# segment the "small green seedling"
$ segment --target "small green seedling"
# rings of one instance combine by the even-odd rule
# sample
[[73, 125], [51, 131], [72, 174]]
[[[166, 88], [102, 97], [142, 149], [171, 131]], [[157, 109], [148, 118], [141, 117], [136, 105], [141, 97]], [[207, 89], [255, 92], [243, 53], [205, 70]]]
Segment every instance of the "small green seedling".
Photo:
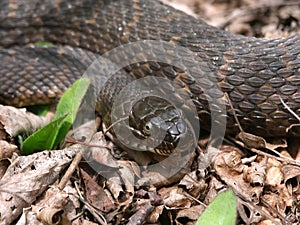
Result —
[[21, 147], [22, 149], [22, 153], [25, 155], [31, 154], [36, 151], [49, 150], [55, 149], [58, 145], [65, 137], [74, 122], [81, 103], [90, 83], [88, 78], [81, 78], [74, 83], [64, 94], [61, 98], [58, 104], [56, 112], [52, 122], [47, 125], [41, 129], [37, 131], [28, 137], [23, 143]]

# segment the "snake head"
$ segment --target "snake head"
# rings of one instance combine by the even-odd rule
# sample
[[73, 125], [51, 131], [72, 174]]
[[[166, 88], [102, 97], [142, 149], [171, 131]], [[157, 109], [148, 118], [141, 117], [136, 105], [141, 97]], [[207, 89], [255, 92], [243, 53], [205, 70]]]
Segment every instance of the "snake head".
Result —
[[191, 141], [187, 138], [191, 138], [190, 131], [187, 126], [183, 118], [182, 112], [169, 102], [162, 98], [154, 96], [148, 96], [136, 102], [133, 106], [130, 112], [129, 119], [129, 125], [132, 132], [136, 137], [143, 140], [147, 140], [148, 145], [139, 145], [141, 151], [148, 151], [162, 155], [170, 155], [178, 146], [179, 142]]

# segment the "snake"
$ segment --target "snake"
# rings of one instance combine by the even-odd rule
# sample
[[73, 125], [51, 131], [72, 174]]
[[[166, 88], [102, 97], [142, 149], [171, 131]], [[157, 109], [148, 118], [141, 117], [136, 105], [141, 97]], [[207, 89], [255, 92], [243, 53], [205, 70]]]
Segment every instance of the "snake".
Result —
[[[209, 25], [201, 19], [192, 17], [157, 0], [3, 0], [0, 4], [0, 74], [0, 103], [18, 106], [49, 103], [58, 98], [74, 81], [80, 77], [97, 57], [122, 46], [141, 41], [159, 41], [187, 49], [194, 61], [191, 61], [186, 52], [180, 50], [178, 60], [184, 66], [180, 67], [161, 62], [147, 60], [126, 66], [119, 72], [117, 78], [111, 79], [101, 94], [104, 100], [98, 100], [100, 114], [110, 115], [112, 100], [117, 93], [130, 82], [147, 76], [164, 77], [174, 82], [176, 89], [184, 90], [195, 106], [198, 119], [203, 129], [211, 129], [212, 111], [219, 111], [208, 104], [210, 99], [223, 99], [226, 92], [233, 107], [232, 109], [226, 101], [226, 111], [219, 116], [226, 120], [226, 134], [235, 135], [240, 131], [234, 113], [244, 131], [267, 138], [272, 137], [300, 137], [300, 132], [294, 129], [299, 122], [295, 115], [300, 115], [300, 35], [295, 35], [283, 38], [270, 39], [241, 36]], [[166, 135], [164, 141], [157, 148], [145, 149], [163, 155], [170, 154], [178, 141], [186, 131], [178, 112], [164, 100], [156, 96], [135, 104], [130, 112], [132, 131], [139, 137], [146, 138], [154, 127], [160, 128], [161, 123], [154, 119], [158, 117], [164, 120]], [[131, 57], [143, 56], [148, 50], [134, 47], [126, 49]], [[33, 44], [41, 41], [49, 42], [53, 46], [39, 47]], [[162, 48], [163, 53], [168, 53], [169, 49]], [[122, 61], [122, 58], [115, 58], [114, 61]]]

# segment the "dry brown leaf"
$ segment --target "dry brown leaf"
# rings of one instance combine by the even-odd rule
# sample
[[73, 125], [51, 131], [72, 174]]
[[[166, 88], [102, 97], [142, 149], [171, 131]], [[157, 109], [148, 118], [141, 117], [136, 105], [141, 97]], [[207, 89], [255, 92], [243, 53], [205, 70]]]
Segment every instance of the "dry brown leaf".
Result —
[[36, 215], [33, 214], [31, 210], [31, 207], [23, 209], [23, 212], [20, 218], [17, 222], [16, 225], [29, 225], [27, 224], [36, 225], [44, 225], [44, 224], [36, 219]]
[[14, 152], [18, 152], [18, 147], [16, 145], [8, 143], [7, 141], [1, 140], [0, 141], [0, 160], [2, 159], [11, 158]]
[[189, 194], [198, 199], [202, 193], [203, 195], [206, 190], [207, 190], [208, 186], [205, 179], [203, 178], [199, 179], [196, 174], [196, 170], [185, 175], [179, 184], [179, 187], [183, 187]]
[[34, 215], [36, 215], [38, 220], [45, 224], [51, 224], [62, 223], [62, 219], [65, 222], [62, 224], [71, 224], [71, 222], [63, 215], [64, 213], [64, 208], [65, 206], [68, 202], [68, 195], [66, 192], [62, 191], [57, 188], [51, 188], [49, 189], [48, 189], [43, 199], [36, 204], [32, 206], [32, 210]]
[[142, 189], [140, 189], [136, 191], [135, 196], [138, 199], [146, 199], [146, 201], [150, 201], [151, 205], [155, 206], [149, 214], [146, 219], [147, 222], [153, 224], [158, 223], [158, 220], [162, 213], [164, 208], [163, 201], [162, 197], [155, 192], [151, 191], [147, 191]]
[[150, 214], [154, 207], [150, 202], [149, 200], [145, 200], [147, 201], [142, 201], [137, 208], [138, 208], [137, 212], [130, 217], [128, 222], [127, 225], [140, 225], [144, 224], [144, 222], [149, 214]]
[[264, 184], [266, 176], [266, 169], [267, 159], [266, 157], [264, 158], [258, 162], [254, 162], [250, 163], [250, 166], [245, 166], [243, 171], [244, 177], [243, 177], [246, 182], [248, 182], [254, 186], [261, 186], [261, 188]]
[[[26, 210], [23, 210], [23, 213], [17, 224], [18, 225], [23, 225], [32, 224], [37, 225], [52, 224], [56, 225], [55, 220], [57, 224], [70, 225], [79, 225], [84, 224], [82, 216], [71, 222], [71, 220], [77, 216], [76, 214], [80, 208], [78, 197], [75, 188], [68, 184], [63, 191], [62, 191], [55, 187], [51, 187], [51, 188], [47, 190], [46, 194], [34, 205]], [[45, 218], [53, 219], [46, 223]], [[60, 224], [58, 221], [61, 221]]]
[[162, 213], [164, 208], [164, 205], [158, 205], [160, 206], [156, 206], [148, 216], [146, 219], [146, 220], [148, 223], [153, 224], [158, 223], [158, 220]]
[[137, 187], [149, 186], [151, 184], [156, 187], [168, 186], [169, 185], [176, 182], [179, 182], [186, 173], [188, 173], [193, 162], [196, 154], [194, 153], [190, 153], [192, 154], [188, 154], [184, 157], [180, 159], [187, 164], [183, 165], [180, 165], [183, 167], [178, 167], [178, 164], [174, 164], [175, 159], [177, 159], [177, 158], [176, 154], [169, 156], [174, 158], [163, 161], [157, 164], [152, 168], [145, 167], [145, 169], [142, 173], [142, 175], [140, 179], [136, 182]]
[[[256, 225], [278, 225], [273, 222], [269, 220], [264, 220], [260, 222]], [[279, 222], [281, 221], [277, 220], [279, 224], [281, 223]]]
[[[277, 186], [277, 190], [276, 191], [267, 193], [262, 196], [263, 201], [267, 203], [270, 206], [268, 207], [264, 207], [273, 217], [277, 217], [279, 215], [277, 214], [285, 215], [285, 213], [288, 206], [289, 209], [293, 208], [293, 201], [292, 197], [288, 192], [286, 188], [282, 183], [281, 185]], [[273, 210], [275, 209], [276, 211]]]
[[102, 187], [98, 185], [96, 181], [89, 176], [84, 170], [81, 170], [82, 177], [85, 183], [86, 197], [89, 203], [94, 207], [104, 212], [108, 212], [112, 210], [116, 209], [115, 204], [112, 200], [112, 196], [108, 196], [108, 194]]
[[78, 217], [82, 219], [82, 221], [84, 220], [83, 216], [79, 217], [78, 216], [77, 214], [82, 210], [82, 205], [80, 201], [79, 200], [78, 191], [71, 182], [68, 182], [68, 183], [63, 190], [68, 196], [68, 202], [64, 207], [64, 211], [66, 215], [66, 217], [70, 220], [72, 220], [72, 225], [81, 225], [80, 221], [78, 219], [74, 221], [73, 219]]
[[45, 126], [45, 125], [50, 122], [44, 117], [37, 116], [31, 113], [26, 111], [26, 109], [22, 108], [23, 109], [15, 108], [10, 106], [6, 106], [0, 105], [0, 124], [2, 124], [2, 128], [0, 131], [0, 135], [1, 137], [5, 136], [9, 138], [12, 138], [18, 135], [23, 133], [30, 134], [39, 129]]
[[249, 207], [251, 206], [247, 203], [242, 201], [243, 200], [238, 199], [237, 204], [237, 210], [239, 214], [243, 221], [247, 224], [255, 224], [262, 220], [263, 216], [252, 208], [254, 207]]
[[191, 202], [191, 201], [184, 193], [183, 189], [182, 189], [175, 186], [173, 187], [167, 188], [163, 188], [159, 190], [159, 194], [161, 195], [164, 200], [164, 202], [165, 206], [169, 209], [179, 209], [190, 208], [192, 203]]
[[[107, 185], [112, 192], [115, 199], [119, 199], [119, 196], [124, 195], [125, 192], [130, 193], [133, 195], [134, 191], [134, 181], [136, 176], [140, 176], [138, 166], [135, 162], [122, 160], [117, 160], [111, 153], [106, 146], [107, 144], [104, 136], [102, 132], [97, 132], [94, 136], [90, 144], [92, 146], [84, 157], [86, 161], [92, 161], [96, 162], [92, 164], [90, 162], [91, 167], [95, 170], [96, 173], [101, 175], [107, 179]], [[124, 192], [122, 185], [125, 185], [126, 189]]]
[[220, 153], [216, 158], [214, 166], [216, 172], [221, 179], [230, 187], [232, 187], [235, 192], [241, 195], [245, 199], [252, 202], [257, 203], [259, 202], [259, 198], [263, 190], [263, 183], [265, 179], [265, 174], [266, 164], [265, 166], [267, 160], [263, 159], [251, 163], [250, 166], [246, 165], [242, 165], [241, 155], [237, 151], [228, 152]]
[[50, 151], [45, 151], [34, 154], [33, 155], [17, 157], [13, 161], [0, 181], [0, 224], [9, 224], [14, 220], [22, 213], [22, 209], [31, 205], [35, 201], [37, 197], [47, 189], [49, 185], [55, 182], [64, 168], [68, 165], [77, 152], [79, 147], [75, 145], [64, 150]]
[[299, 195], [300, 191], [299, 189], [300, 183], [300, 169], [298, 166], [290, 165], [284, 165], [282, 168], [282, 170], [284, 178], [284, 182], [286, 185], [289, 191], [289, 193], [298, 193]]
[[162, 206], [163, 204], [163, 200], [161, 196], [155, 191], [157, 190], [148, 191], [141, 189], [140, 189], [136, 191], [135, 196], [138, 199], [149, 199], [152, 205], [158, 206]]
[[11, 163], [10, 163], [9, 159], [3, 160], [5, 159], [1, 160], [0, 161], [0, 180], [1, 180], [7, 169]]
[[195, 205], [197, 206], [193, 206], [187, 209], [180, 210], [176, 218], [176, 220], [178, 223], [179, 224], [186, 224], [188, 220], [194, 223], [198, 220], [199, 216], [202, 214], [205, 209], [206, 208], [202, 205]]
[[108, 190], [112, 193], [113, 197], [121, 202], [127, 202], [128, 198], [126, 197], [128, 197], [125, 190], [123, 188], [121, 184], [120, 183], [120, 179], [119, 181], [118, 177], [113, 177], [116, 179], [111, 178], [111, 179], [106, 181], [106, 186]]
[[140, 178], [137, 182], [137, 187], [141, 187], [148, 186], [151, 184], [152, 184], [156, 187], [166, 186], [171, 183], [178, 181], [182, 176], [182, 174], [180, 173], [176, 175], [178, 176], [174, 176], [170, 178], [163, 176], [160, 172], [144, 170], [142, 174], [142, 178]]
[[219, 191], [224, 189], [225, 187], [226, 189], [226, 185], [220, 181], [218, 180], [213, 176], [210, 181], [209, 184], [209, 189], [206, 196], [204, 201], [203, 202], [204, 204], [209, 205], [217, 195]]
[[278, 185], [280, 185], [283, 179], [282, 166], [282, 164], [276, 160], [270, 158], [268, 159], [266, 175], [265, 185], [276, 187]]

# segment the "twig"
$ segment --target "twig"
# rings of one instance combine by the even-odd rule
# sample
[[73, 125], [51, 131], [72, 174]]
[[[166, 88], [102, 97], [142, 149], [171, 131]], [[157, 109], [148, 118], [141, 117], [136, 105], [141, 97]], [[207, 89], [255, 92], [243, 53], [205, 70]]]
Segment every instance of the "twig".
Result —
[[240, 140], [242, 140], [245, 146], [251, 148], [266, 148], [266, 143], [265, 139], [259, 136], [249, 133], [245, 132], [241, 126], [239, 121], [238, 119], [232, 103], [227, 93], [224, 93], [225, 97], [226, 97], [231, 109], [235, 120], [237, 124], [240, 131], [237, 136]]
[[286, 104], [281, 97], [280, 95], [279, 98], [281, 102], [288, 111], [300, 122], [300, 117]]
[[83, 203], [85, 207], [94, 217], [101, 225], [107, 225], [107, 222], [105, 218], [100, 211], [95, 208], [95, 207], [91, 205], [85, 200], [80, 191], [77, 183], [75, 181], [75, 187], [77, 191], [79, 197], [78, 199]]
[[[82, 145], [82, 149], [77, 153], [69, 167], [64, 175], [58, 185], [58, 187], [61, 191], [63, 189], [74, 172], [76, 168], [80, 162], [85, 151], [88, 147], [87, 145]], [[96, 132], [97, 128], [100, 124], [100, 119], [98, 118], [96, 118], [94, 125], [96, 125], [91, 128], [91, 132], [89, 132], [86, 140], [89, 141], [90, 141], [95, 132]]]
[[290, 224], [292, 223], [288, 221], [279, 211], [275, 209], [271, 206], [265, 201], [262, 199], [260, 200], [263, 205], [273, 213], [277, 215], [278, 216], [280, 220], [282, 220], [284, 224]]
[[70, 138], [66, 138], [65, 141], [65, 142], [70, 143], [83, 145], [89, 147], [94, 147], [103, 148], [107, 148], [107, 146], [94, 144], [90, 144], [86, 142], [78, 141], [74, 139]]
[[119, 123], [127, 119], [128, 118], [122, 118], [118, 120], [113, 123], [105, 130], [104, 134], [105, 134], [113, 128], [113, 126], [114, 126]]
[[[254, 204], [251, 202], [246, 201], [244, 200], [240, 197], [239, 196], [238, 200], [240, 203], [246, 205], [246, 206], [255, 210], [267, 218], [275, 224], [278, 225], [282, 225], [276, 221], [275, 220], [271, 215], [263, 210], [258, 206]], [[237, 194], [236, 192], [235, 194]], [[235, 193], [235, 190], [234, 191]]]
[[232, 103], [230, 97], [229, 99], [228, 93], [225, 92], [224, 94], [226, 98], [228, 103], [229, 103], [231, 109], [235, 120], [237, 124], [240, 131], [240, 132], [245, 133], [243, 129], [240, 124], [239, 120], [238, 119]]
[[274, 156], [270, 154], [259, 150], [254, 148], [249, 148], [247, 149], [255, 153], [275, 159], [281, 162], [286, 162], [286, 163], [298, 166], [300, 166], [300, 162], [296, 160], [290, 159], [284, 156], [277, 152], [274, 152], [280, 156], [278, 157], [279, 156]]
[[184, 192], [184, 195], [189, 198], [195, 201], [199, 204], [206, 208], [207, 208], [207, 205], [197, 199], [188, 193], [186, 192]]

